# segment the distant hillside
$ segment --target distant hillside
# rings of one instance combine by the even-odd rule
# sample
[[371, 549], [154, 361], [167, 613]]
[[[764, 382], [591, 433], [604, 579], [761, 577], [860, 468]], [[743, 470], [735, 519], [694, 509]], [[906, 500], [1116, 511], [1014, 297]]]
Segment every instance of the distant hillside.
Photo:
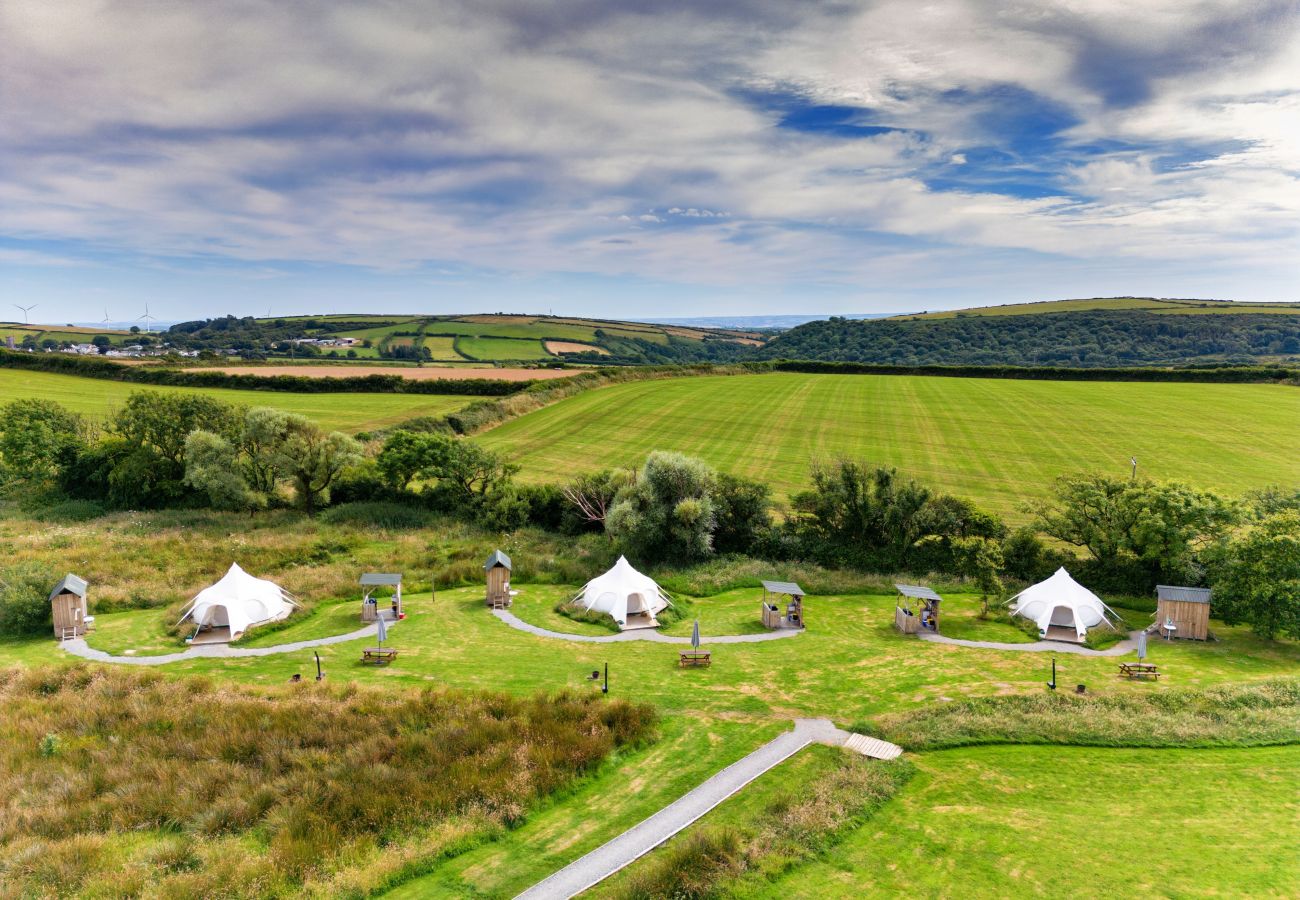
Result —
[[312, 356], [373, 361], [381, 359], [451, 363], [547, 363], [561, 360], [610, 364], [653, 364], [733, 360], [763, 344], [767, 336], [753, 331], [562, 317], [505, 314], [495, 315], [436, 316], [343, 314], [268, 318], [221, 318], [180, 323], [168, 330], [167, 337], [176, 347], [198, 350], [236, 350], [253, 357]]
[[1283, 314], [1300, 315], [1300, 303], [1245, 303], [1207, 299], [1186, 299], [1117, 297], [1030, 302], [893, 316], [895, 320], [956, 318], [978, 316], [1017, 316], [1089, 311], [1146, 311], [1164, 314]]
[[1139, 308], [1124, 310], [1065, 311], [1049, 315], [981, 315], [858, 321], [839, 319], [808, 323], [781, 334], [755, 353], [758, 357], [906, 365], [989, 365], [1097, 367], [1118, 366], [1165, 366], [1215, 364], [1248, 364], [1300, 360], [1300, 315], [1221, 314], [1217, 315], [1176, 315]]

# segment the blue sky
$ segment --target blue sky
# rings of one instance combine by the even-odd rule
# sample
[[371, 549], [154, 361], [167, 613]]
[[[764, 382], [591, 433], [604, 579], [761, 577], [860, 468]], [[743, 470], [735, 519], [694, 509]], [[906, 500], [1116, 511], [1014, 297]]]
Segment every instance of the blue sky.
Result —
[[140, 0], [10, 0], [0, 10], [0, 318], [22, 317], [12, 304], [36, 304], [35, 321], [128, 320], [148, 303], [159, 318], [324, 311], [516, 311], [637, 317], [714, 314], [899, 311], [1066, 297], [1132, 294], [1258, 300], [1300, 299], [1300, 2], [1067, 0], [1029, 4], [952, 0], [806, 4], [728, 0], [711, 4], [442, 2], [279, 3], [257, 0], [161, 5]]

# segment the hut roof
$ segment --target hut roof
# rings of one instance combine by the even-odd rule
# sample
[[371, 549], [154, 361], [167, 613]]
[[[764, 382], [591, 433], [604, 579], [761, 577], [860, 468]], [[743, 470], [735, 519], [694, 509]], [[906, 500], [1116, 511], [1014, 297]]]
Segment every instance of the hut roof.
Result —
[[764, 589], [772, 593], [785, 594], [802, 597], [806, 594], [799, 585], [793, 582], [785, 582], [764, 580], [761, 582]]
[[1157, 596], [1159, 600], [1205, 603], [1210, 603], [1212, 589], [1162, 585], [1157, 585]]
[[489, 570], [499, 565], [502, 566], [508, 570], [512, 568], [511, 560], [508, 556], [498, 549], [489, 556], [483, 567], [485, 570]]
[[69, 573], [54, 587], [49, 596], [49, 600], [53, 601], [56, 596], [63, 593], [71, 593], [84, 598], [86, 595], [88, 587], [87, 582], [78, 576]]
[[401, 584], [402, 580], [402, 573], [365, 573], [360, 578], [360, 584], [364, 586], [396, 586]]
[[929, 587], [901, 584], [896, 583], [894, 586], [899, 593], [909, 598], [942, 601], [942, 597]]

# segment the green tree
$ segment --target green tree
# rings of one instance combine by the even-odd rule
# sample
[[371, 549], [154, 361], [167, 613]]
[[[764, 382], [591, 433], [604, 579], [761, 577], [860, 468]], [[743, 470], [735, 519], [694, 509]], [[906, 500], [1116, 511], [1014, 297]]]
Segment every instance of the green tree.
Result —
[[266, 494], [256, 491], [251, 487], [235, 445], [222, 436], [201, 430], [189, 433], [185, 447], [185, 483], [207, 495], [212, 506], [219, 509], [252, 510], [264, 507], [267, 501]]
[[713, 494], [716, 523], [713, 539], [714, 550], [718, 553], [750, 553], [770, 532], [772, 525], [770, 487], [765, 484], [725, 473], [718, 473]]
[[560, 489], [566, 502], [564, 522], [566, 530], [577, 532], [592, 528], [604, 530], [606, 517], [619, 490], [635, 480], [635, 472], [620, 469], [581, 474]]
[[895, 469], [882, 466], [871, 467], [853, 460], [842, 459], [830, 464], [815, 464], [811, 471], [812, 488], [796, 495], [792, 501], [795, 512], [794, 528], [809, 554], [828, 563], [845, 563], [883, 571], [903, 568], [910, 552], [924, 534], [924, 523], [920, 516], [932, 496], [929, 490], [913, 481], [901, 479]]
[[1268, 639], [1283, 635], [1300, 639], [1300, 511], [1286, 510], [1266, 517], [1223, 545], [1218, 577], [1214, 580], [1213, 609], [1227, 624], [1248, 623], [1256, 633]]
[[363, 456], [362, 445], [351, 436], [338, 432], [326, 432], [310, 420], [298, 415], [287, 415], [285, 433], [276, 450], [277, 461], [281, 469], [294, 485], [297, 501], [310, 515], [329, 502], [330, 487], [346, 468], [359, 462]]
[[13, 637], [44, 634], [48, 636], [52, 627], [52, 615], [48, 594], [54, 583], [48, 572], [35, 563], [23, 563], [0, 570], [0, 636]]
[[1225, 534], [1240, 519], [1236, 506], [1212, 493], [1174, 482], [1160, 483], [1149, 480], [1122, 480], [1099, 474], [1064, 475], [1056, 481], [1053, 501], [1038, 505], [1037, 525], [1045, 534], [1084, 549], [1102, 564], [1119, 565], [1127, 559], [1138, 561], [1148, 575], [1149, 587], [1159, 578], [1193, 578], [1198, 566], [1197, 555]]
[[7, 404], [0, 413], [0, 480], [16, 480], [35, 483], [50, 482], [57, 479], [70, 454], [82, 446], [85, 425], [81, 417], [52, 401], [41, 399], [20, 399]]
[[605, 519], [607, 532], [640, 559], [648, 561], [669, 560], [689, 561], [705, 558], [713, 553], [712, 537], [716, 522], [716, 511], [712, 495], [716, 485], [716, 473], [705, 462], [676, 453], [657, 451], [650, 454], [636, 480], [619, 491]]
[[183, 468], [185, 441], [191, 430], [206, 430], [229, 438], [236, 432], [240, 417], [237, 407], [202, 394], [138, 391], [132, 393], [113, 419], [112, 429], [132, 446], [148, 446], [179, 470]]
[[399, 430], [389, 435], [376, 459], [378, 470], [389, 486], [398, 491], [406, 491], [417, 478], [430, 477], [434, 468], [447, 454], [447, 437], [430, 433]]
[[1001, 599], [1004, 587], [1000, 575], [1005, 563], [1000, 543], [994, 538], [979, 536], [957, 537], [952, 543], [952, 550], [957, 572], [973, 581], [981, 595], [981, 618], [987, 618], [991, 599]]

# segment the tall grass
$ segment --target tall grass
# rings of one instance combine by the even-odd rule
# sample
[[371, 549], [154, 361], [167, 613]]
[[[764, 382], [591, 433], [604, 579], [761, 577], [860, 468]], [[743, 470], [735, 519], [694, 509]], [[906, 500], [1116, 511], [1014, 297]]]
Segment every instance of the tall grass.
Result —
[[1142, 694], [1082, 695], [1061, 691], [1024, 696], [987, 697], [887, 715], [870, 724], [855, 725], [856, 730], [874, 733], [914, 751], [989, 744], [1059, 744], [1088, 746], [1165, 748], [1242, 747], [1300, 743], [1300, 679], [1280, 679], [1252, 684], [1223, 685], [1202, 690], [1155, 690]]
[[335, 894], [346, 886], [389, 882], [427, 857], [519, 823], [537, 800], [568, 785], [616, 749], [647, 740], [655, 723], [651, 707], [586, 695], [517, 697], [436, 690], [378, 691], [304, 684], [270, 690], [215, 686], [205, 679], [172, 679], [150, 673], [82, 667], [0, 671], [0, 895], [72, 895], [92, 883], [108, 894], [146, 892], [163, 896], [290, 896], [309, 893]]

